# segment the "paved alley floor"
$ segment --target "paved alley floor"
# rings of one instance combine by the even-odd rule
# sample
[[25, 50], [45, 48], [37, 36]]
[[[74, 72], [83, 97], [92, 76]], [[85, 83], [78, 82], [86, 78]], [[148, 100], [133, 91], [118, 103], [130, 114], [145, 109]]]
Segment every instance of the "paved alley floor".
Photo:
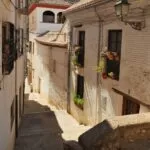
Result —
[[53, 106], [50, 105], [36, 93], [32, 93], [30, 94], [26, 93], [25, 98], [26, 96], [24, 115], [22, 118], [21, 124], [20, 126], [18, 138], [17, 138], [14, 150], [63, 150], [63, 143], [64, 141], [73, 140], [77, 140], [79, 135], [89, 129], [89, 127], [87, 126], [79, 125], [77, 121], [70, 115], [66, 113], [66, 111], [57, 109]]

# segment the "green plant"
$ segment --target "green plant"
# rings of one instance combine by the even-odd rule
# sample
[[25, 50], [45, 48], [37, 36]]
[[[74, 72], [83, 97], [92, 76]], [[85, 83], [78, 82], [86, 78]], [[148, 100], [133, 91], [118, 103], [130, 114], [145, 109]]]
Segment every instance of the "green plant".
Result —
[[78, 56], [74, 56], [74, 57], [72, 61], [73, 65], [76, 66], [80, 67], [81, 66], [78, 61]]
[[98, 71], [96, 72], [101, 72], [101, 74], [104, 70], [105, 66], [105, 58], [101, 57], [99, 64], [100, 65], [98, 65], [96, 70]]
[[74, 95], [74, 98], [73, 99], [75, 104], [78, 106], [82, 109], [83, 109], [84, 99], [79, 96], [81, 95]]
[[72, 61], [75, 66], [81, 67], [81, 65], [78, 60], [78, 58], [80, 54], [80, 48], [78, 47], [77, 49], [76, 47], [75, 54]]

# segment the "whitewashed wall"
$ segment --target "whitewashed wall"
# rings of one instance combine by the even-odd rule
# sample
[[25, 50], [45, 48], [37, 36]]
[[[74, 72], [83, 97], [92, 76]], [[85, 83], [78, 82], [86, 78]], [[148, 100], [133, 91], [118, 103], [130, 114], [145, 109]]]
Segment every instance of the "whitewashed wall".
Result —
[[[137, 31], [133, 29], [129, 26], [114, 18], [114, 9], [112, 6], [114, 2], [113, 2], [104, 6], [97, 7], [98, 12], [100, 16], [108, 16], [103, 18], [104, 20], [101, 35], [101, 50], [108, 46], [108, 30], [118, 29], [122, 29], [122, 41], [120, 75], [120, 80], [116, 81], [108, 78], [105, 80], [101, 79], [100, 89], [96, 90], [97, 88], [96, 78], [97, 74], [96, 69], [91, 69], [97, 66], [97, 61], [98, 30], [98, 26], [96, 22], [98, 22], [94, 7], [70, 14], [67, 15], [68, 18], [72, 26], [79, 24], [83, 24], [81, 28], [77, 28], [73, 36], [73, 44], [76, 43], [77, 36], [76, 32], [80, 30], [85, 30], [85, 36], [86, 34], [85, 43], [85, 68], [84, 66], [85, 90], [84, 97], [85, 101], [84, 108], [84, 112], [76, 108], [73, 103], [73, 101], [71, 98], [72, 105], [71, 110], [76, 119], [83, 123], [94, 124], [96, 123], [95, 120], [101, 121], [105, 119], [110, 117], [122, 115], [122, 109], [123, 97], [112, 90], [113, 87], [118, 89], [123, 92], [132, 96], [145, 103], [150, 104], [149, 97], [150, 93], [148, 89], [150, 85], [149, 74], [149, 69], [150, 43], [150, 16], [145, 17], [146, 21], [146, 28], [141, 31]], [[76, 87], [76, 78], [73, 72], [72, 78], [73, 92]], [[140, 107], [140, 112], [147, 112], [150, 110], [141, 104]], [[137, 0], [134, 7], [140, 6]]]
[[[35, 49], [35, 53], [33, 57], [33, 67], [34, 71], [33, 80], [33, 87], [34, 91], [38, 92], [39, 87], [38, 83], [39, 77], [41, 81], [40, 90], [40, 94], [49, 101], [57, 106], [57, 107], [66, 108], [66, 99], [67, 79], [67, 56], [66, 49], [64, 48], [55, 47], [45, 46], [36, 42], [35, 45], [36, 45]], [[56, 63], [55, 72], [53, 70], [54, 65], [53, 63], [54, 59]]]
[[15, 22], [15, 17], [14, 13], [15, 11], [14, 7], [9, 1], [5, 1], [5, 3], [8, 9], [5, 8], [2, 2], [0, 2], [0, 45], [0, 89], [0, 103], [1, 101], [0, 108], [0, 150], [13, 150], [15, 138], [15, 119], [13, 125], [12, 129], [11, 131], [10, 118], [10, 111], [11, 105], [16, 95], [17, 94], [19, 94], [19, 87], [22, 86], [23, 88], [24, 76], [24, 56], [21, 56], [17, 61], [17, 92], [16, 94], [15, 89], [15, 65], [14, 63], [14, 68], [10, 74], [11, 75], [7, 75], [3, 76], [2, 73], [2, 30], [1, 32], [2, 26], [2, 22], [6, 22], [4, 21], [10, 22], [14, 24]]

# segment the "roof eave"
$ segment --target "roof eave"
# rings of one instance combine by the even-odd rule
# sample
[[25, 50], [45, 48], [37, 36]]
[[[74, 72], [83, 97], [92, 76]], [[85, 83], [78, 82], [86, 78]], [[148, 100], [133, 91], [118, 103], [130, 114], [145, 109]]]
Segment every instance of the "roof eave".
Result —
[[47, 42], [36, 39], [35, 39], [37, 42], [43, 45], [56, 47], [67, 48], [67, 43], [63, 43], [55, 42]]

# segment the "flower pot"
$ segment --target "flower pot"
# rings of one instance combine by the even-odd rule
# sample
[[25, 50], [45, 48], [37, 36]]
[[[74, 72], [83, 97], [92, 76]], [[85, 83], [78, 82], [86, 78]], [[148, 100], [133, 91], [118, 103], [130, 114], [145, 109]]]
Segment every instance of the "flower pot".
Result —
[[104, 73], [102, 73], [102, 77], [103, 79], [107, 79], [107, 75], [104, 71]]

